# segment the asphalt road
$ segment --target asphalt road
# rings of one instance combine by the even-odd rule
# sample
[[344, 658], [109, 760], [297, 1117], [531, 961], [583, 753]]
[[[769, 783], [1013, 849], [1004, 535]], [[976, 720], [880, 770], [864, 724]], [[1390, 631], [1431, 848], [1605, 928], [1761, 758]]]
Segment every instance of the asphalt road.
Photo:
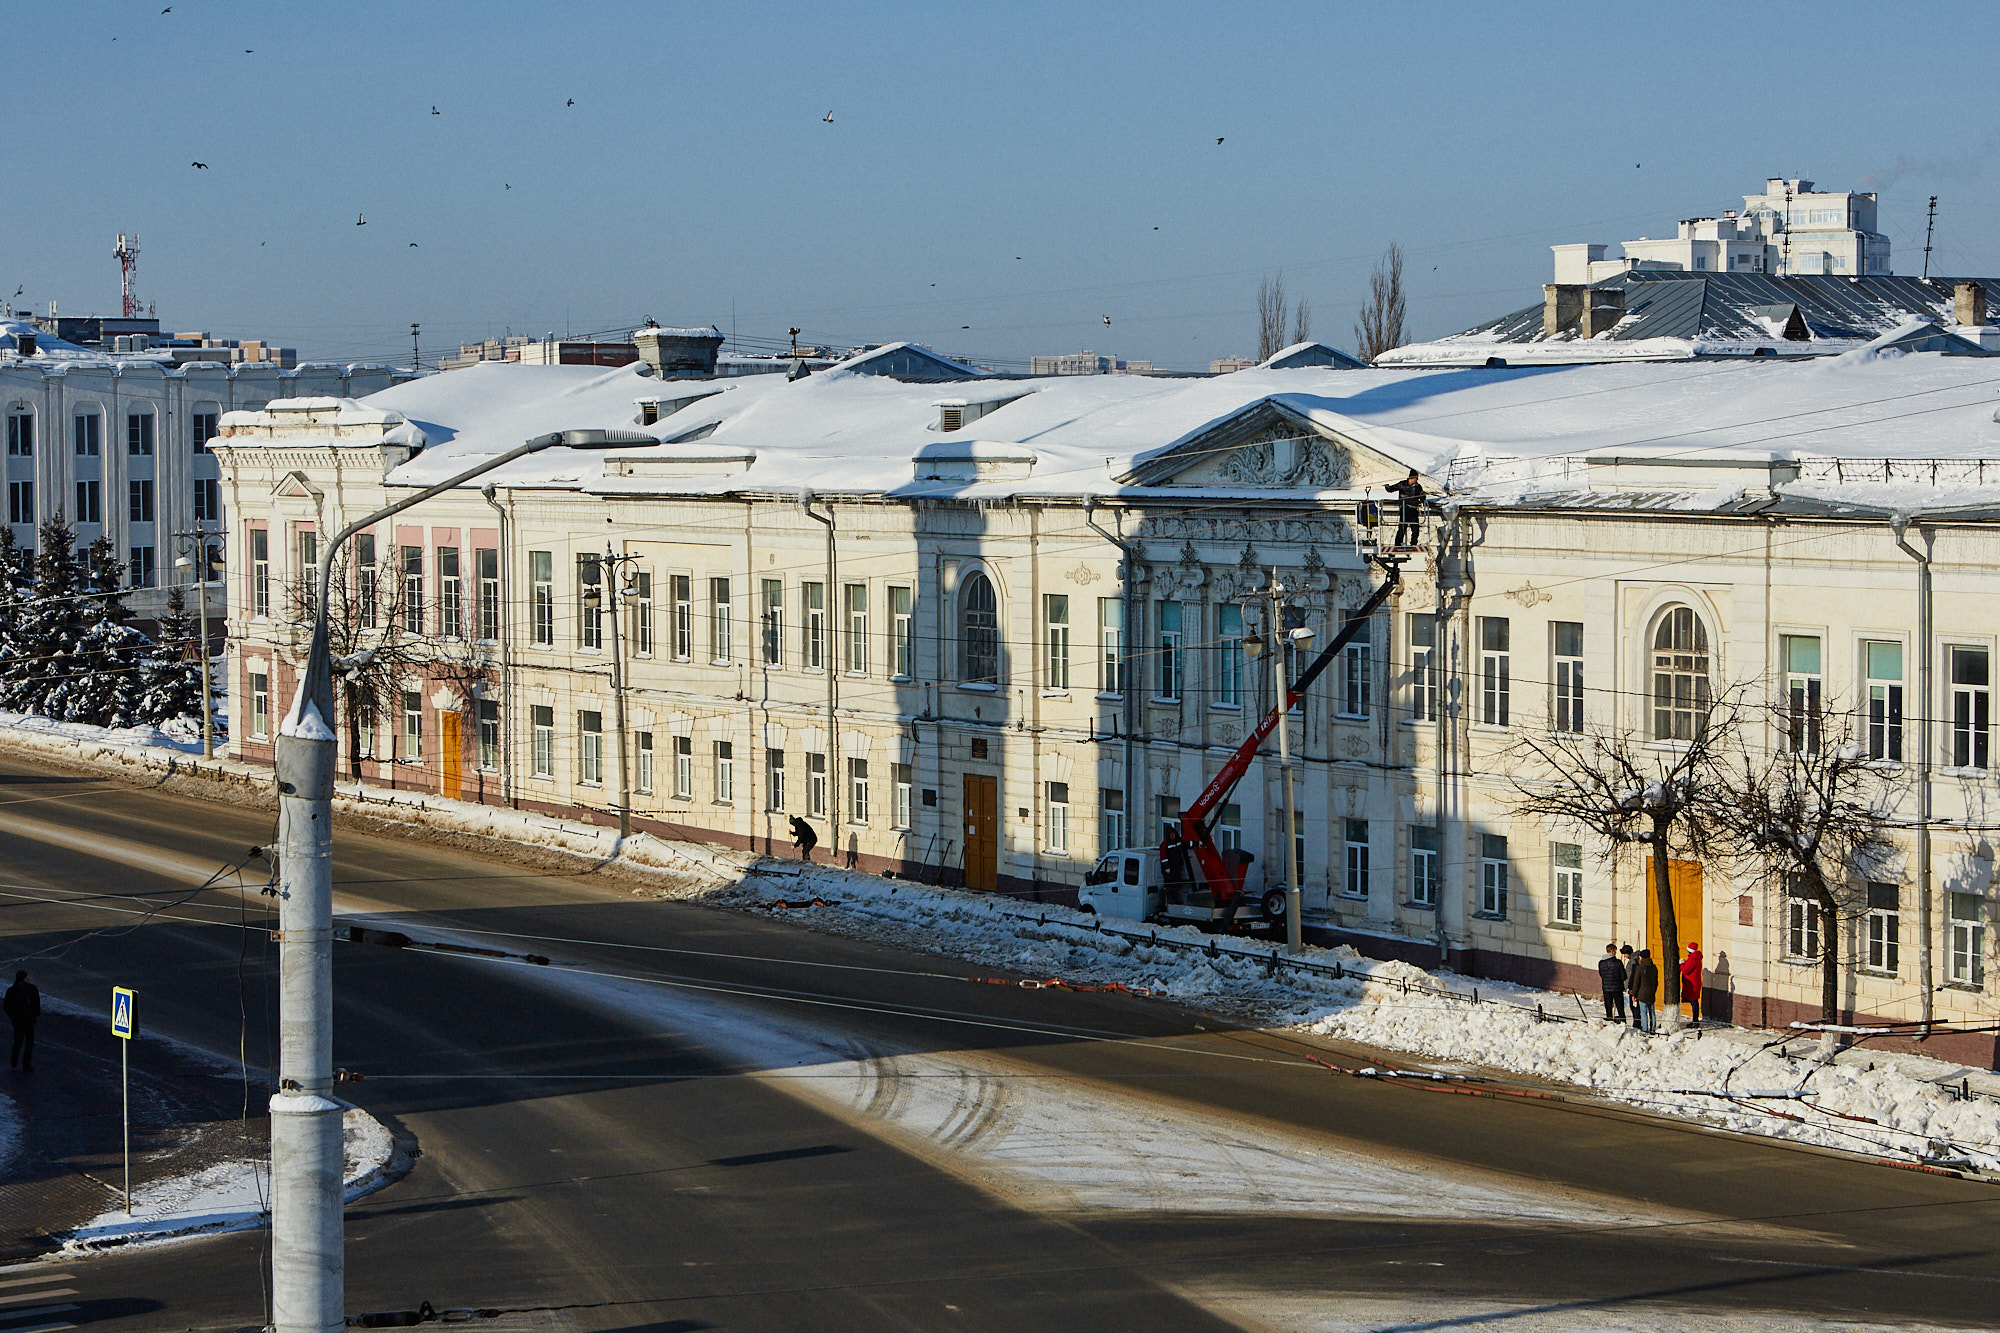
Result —
[[[585, 1329], [1173, 1329], [1235, 1326], [1202, 1305], [1202, 1292], [1268, 1292], [1274, 1299], [1435, 1298], [1457, 1311], [1623, 1312], [1656, 1308], [1992, 1326], [2000, 1306], [2000, 1190], [1590, 1107], [1448, 1095], [1309, 1073], [1296, 1038], [1240, 1031], [1198, 1013], [1132, 997], [966, 985], [972, 967], [812, 933], [778, 920], [635, 896], [585, 875], [552, 875], [421, 842], [342, 831], [336, 838], [336, 892], [396, 913], [408, 932], [507, 932], [561, 965], [689, 986], [686, 1023], [612, 1011], [527, 967], [360, 946], [336, 950], [336, 1063], [365, 1073], [352, 1098], [423, 1149], [411, 1175], [348, 1209], [349, 1312], [432, 1305], [518, 1310], [483, 1326]], [[1447, 1192], [1455, 1171], [1632, 1200], [1661, 1224], [1638, 1226], [1148, 1211], [1048, 1213], [755, 1077], [699, 1039], [700, 1005], [719, 996], [740, 1011], [834, 1031], [855, 1051], [979, 1052], [1068, 1080], [1321, 1135], [1366, 1152], [1430, 1162]], [[115, 982], [140, 990], [146, 1031], [262, 1061], [269, 1045], [272, 948], [244, 894], [193, 887], [272, 835], [269, 814], [64, 775], [0, 758], [0, 932], [51, 997], [97, 1007]], [[0, 1333], [64, 1323], [110, 1330], [241, 1327], [261, 1323], [264, 1232], [0, 1272]], [[64, 1290], [58, 1314], [26, 1317], [44, 1290]]]

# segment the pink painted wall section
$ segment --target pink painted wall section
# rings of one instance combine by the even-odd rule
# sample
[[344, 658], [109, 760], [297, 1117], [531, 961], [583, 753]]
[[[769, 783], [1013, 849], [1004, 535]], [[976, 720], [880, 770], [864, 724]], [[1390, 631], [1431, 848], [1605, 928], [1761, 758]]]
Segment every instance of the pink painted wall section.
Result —
[[412, 546], [421, 547], [425, 545], [425, 530], [419, 526], [408, 526], [398, 525], [395, 529], [395, 543], [400, 546]]
[[497, 528], [471, 528], [469, 532], [469, 545], [475, 548], [497, 548], [499, 544], [499, 537]]
[[439, 547], [456, 547], [460, 545], [458, 538], [459, 530], [455, 528], [434, 527], [430, 530], [431, 534], [431, 545]]

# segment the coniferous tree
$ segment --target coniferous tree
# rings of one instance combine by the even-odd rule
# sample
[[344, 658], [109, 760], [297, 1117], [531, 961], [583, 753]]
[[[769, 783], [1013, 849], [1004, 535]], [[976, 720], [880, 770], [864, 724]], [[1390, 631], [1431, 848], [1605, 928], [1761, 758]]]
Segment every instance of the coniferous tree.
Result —
[[32, 593], [22, 606], [12, 667], [0, 683], [0, 702], [10, 709], [24, 713], [60, 716], [59, 708], [66, 707], [69, 673], [77, 666], [73, 659], [86, 628], [79, 598], [84, 591], [81, 559], [75, 549], [73, 530], [59, 510], [41, 524]]
[[0, 698], [4, 698], [6, 684], [17, 675], [23, 650], [22, 623], [32, 585], [30, 573], [25, 567], [11, 527], [0, 526]]
[[113, 727], [129, 727], [139, 722], [142, 691], [141, 664], [151, 645], [144, 635], [129, 623], [133, 613], [124, 605], [121, 584], [126, 570], [109, 538], [100, 536], [89, 545], [82, 557], [86, 595], [80, 600], [84, 627], [62, 712], [49, 714], [64, 720]]
[[151, 645], [140, 668], [141, 696], [138, 704], [139, 720], [157, 725], [201, 715], [201, 690], [206, 668], [200, 657], [199, 628], [195, 615], [189, 610], [184, 589], [176, 584], [168, 590], [166, 613], [160, 623], [158, 640]]

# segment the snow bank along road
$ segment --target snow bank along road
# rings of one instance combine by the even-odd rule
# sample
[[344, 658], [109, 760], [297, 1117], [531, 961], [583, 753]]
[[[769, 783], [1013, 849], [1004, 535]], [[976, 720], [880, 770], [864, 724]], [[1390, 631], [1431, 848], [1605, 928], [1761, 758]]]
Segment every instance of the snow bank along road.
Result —
[[[1362, 1054], [1325, 1035], [1255, 1032], [1156, 999], [969, 984], [988, 969], [800, 930], [768, 916], [637, 898], [587, 877], [536, 873], [432, 846], [342, 832], [335, 870], [344, 911], [391, 918], [409, 935], [548, 955], [551, 967], [353, 945], [338, 951], [336, 1063], [365, 1073], [354, 1100], [423, 1148], [411, 1175], [349, 1209], [349, 1309], [479, 1307], [511, 1310], [494, 1327], [1005, 1328], [1389, 1327], [1441, 1318], [1511, 1328], [1822, 1326], [1840, 1320], [1985, 1327], [1999, 1303], [2000, 1194], [1982, 1184], [1859, 1164], [1797, 1147], [1716, 1136], [1611, 1109], [1416, 1089], [1333, 1076], [1313, 1056], [1351, 1063]], [[49, 774], [0, 759], [0, 925], [47, 991], [87, 999], [115, 982], [140, 988], [153, 1026], [206, 1048], [267, 1054], [270, 952], [257, 895], [191, 889], [270, 834], [268, 816]], [[191, 1290], [184, 1254], [119, 1253], [65, 1265], [73, 1322], [133, 1330], [256, 1323], [260, 1234], [197, 1239], [204, 1281]]]

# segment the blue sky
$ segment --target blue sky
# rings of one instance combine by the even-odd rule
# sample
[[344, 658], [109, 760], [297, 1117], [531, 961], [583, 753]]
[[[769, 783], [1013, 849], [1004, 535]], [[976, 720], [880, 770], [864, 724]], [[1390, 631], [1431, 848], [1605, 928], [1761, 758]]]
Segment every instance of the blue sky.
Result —
[[422, 322], [426, 353], [490, 334], [599, 331], [640, 322], [717, 324], [748, 343], [884, 341], [904, 337], [995, 364], [1084, 347], [1183, 369], [1254, 348], [1254, 291], [1268, 272], [1311, 303], [1314, 334], [1347, 347], [1371, 266], [1391, 241], [1406, 250], [1412, 334], [1433, 337], [1538, 299], [1554, 243], [1670, 234], [1676, 218], [1717, 213], [1770, 176], [1804, 174], [1828, 188], [1878, 188], [1898, 273], [1919, 271], [1926, 196], [1941, 195], [1934, 273], [2000, 273], [2000, 124], [1978, 75], [2000, 36], [2000, 5], [1826, 5], [1788, 16], [1721, 4], [899, 5], [348, 4], [319, 6], [158, 3], [18, 7], [9, 11], [11, 222], [0, 237], [0, 276], [39, 310], [116, 313], [115, 233], [140, 233], [139, 289], [169, 327], [276, 340], [320, 359], [408, 359], [410, 321]]

